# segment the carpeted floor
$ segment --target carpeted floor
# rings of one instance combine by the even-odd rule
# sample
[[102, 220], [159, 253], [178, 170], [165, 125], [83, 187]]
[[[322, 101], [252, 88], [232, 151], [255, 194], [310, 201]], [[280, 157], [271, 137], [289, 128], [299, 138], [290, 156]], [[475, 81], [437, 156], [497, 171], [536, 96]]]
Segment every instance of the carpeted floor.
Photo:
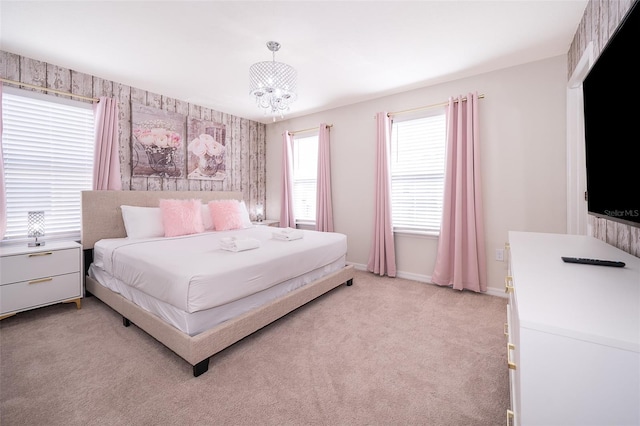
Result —
[[194, 379], [190, 365], [135, 326], [123, 327], [121, 317], [93, 296], [83, 300], [81, 311], [72, 304], [61, 304], [30, 311], [0, 321], [0, 425], [471, 425], [499, 425], [505, 422], [509, 396], [504, 330], [506, 299], [445, 288], [407, 280], [383, 278], [358, 270], [352, 287], [341, 286], [214, 356], [207, 373]]

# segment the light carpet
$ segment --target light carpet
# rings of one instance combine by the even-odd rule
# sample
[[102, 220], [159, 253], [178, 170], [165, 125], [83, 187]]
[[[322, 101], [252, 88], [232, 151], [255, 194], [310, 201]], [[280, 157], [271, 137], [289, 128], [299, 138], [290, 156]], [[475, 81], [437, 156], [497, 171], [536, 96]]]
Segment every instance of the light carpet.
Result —
[[135, 326], [124, 327], [120, 316], [93, 296], [84, 299], [81, 311], [72, 304], [60, 304], [18, 314], [0, 322], [0, 425], [23, 425], [475, 425], [499, 425], [505, 422], [509, 396], [504, 329], [507, 299], [395, 278], [380, 277], [357, 270], [353, 286], [341, 286], [212, 357], [208, 373], [194, 378], [190, 365]]

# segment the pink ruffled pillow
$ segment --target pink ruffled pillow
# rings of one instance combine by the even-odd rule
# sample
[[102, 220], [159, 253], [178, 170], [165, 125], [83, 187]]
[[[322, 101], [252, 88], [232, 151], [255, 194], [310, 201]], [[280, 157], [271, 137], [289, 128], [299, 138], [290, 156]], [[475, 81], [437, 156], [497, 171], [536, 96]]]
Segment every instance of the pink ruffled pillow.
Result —
[[215, 200], [208, 203], [209, 208], [211, 215], [214, 228], [217, 231], [239, 229], [244, 228], [241, 213], [240, 202], [236, 200]]
[[168, 199], [160, 199], [159, 206], [161, 211], [165, 237], [170, 237], [200, 233], [204, 232], [204, 227], [202, 215], [202, 205], [201, 200], [197, 199], [188, 200]]

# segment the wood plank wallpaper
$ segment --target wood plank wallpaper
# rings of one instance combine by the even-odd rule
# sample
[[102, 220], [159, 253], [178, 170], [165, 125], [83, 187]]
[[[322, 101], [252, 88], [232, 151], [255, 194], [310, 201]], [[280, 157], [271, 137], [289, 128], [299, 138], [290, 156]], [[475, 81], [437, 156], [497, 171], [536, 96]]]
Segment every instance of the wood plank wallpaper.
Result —
[[[121, 175], [123, 190], [149, 190], [242, 191], [253, 220], [256, 204], [266, 205], [266, 125], [183, 101], [104, 79], [0, 50], [0, 76], [20, 82], [63, 91], [78, 95], [97, 98], [101, 96], [111, 97], [117, 100], [119, 105], [119, 130]], [[132, 176], [131, 147], [132, 140], [131, 125], [131, 102], [183, 114], [188, 117], [192, 117], [224, 124], [226, 128], [226, 142], [225, 163], [227, 167], [227, 176], [223, 181], [197, 180], [184, 178], [146, 177]]]
[[[571, 44], [568, 54], [568, 79], [571, 76], [589, 42], [593, 42], [594, 54], [595, 59], [599, 56], [607, 42], [635, 0], [590, 0]], [[589, 227], [593, 236], [640, 258], [640, 228], [589, 215], [588, 220]]]

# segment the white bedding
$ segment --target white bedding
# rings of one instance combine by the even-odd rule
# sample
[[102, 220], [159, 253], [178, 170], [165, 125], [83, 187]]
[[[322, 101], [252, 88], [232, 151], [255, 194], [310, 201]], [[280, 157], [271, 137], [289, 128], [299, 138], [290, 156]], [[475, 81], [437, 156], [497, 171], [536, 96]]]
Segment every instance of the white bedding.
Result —
[[192, 313], [188, 313], [173, 306], [150, 296], [130, 286], [111, 276], [103, 270], [92, 264], [89, 269], [88, 274], [101, 285], [121, 295], [147, 311], [152, 313], [159, 317], [169, 324], [189, 335], [193, 336], [210, 329], [228, 320], [236, 317], [274, 300], [327, 275], [340, 270], [346, 265], [344, 256], [331, 264], [278, 284], [262, 291], [224, 305]]
[[[227, 304], [333, 263], [346, 255], [347, 243], [345, 234], [304, 231], [304, 238], [292, 241], [283, 241], [271, 238], [276, 228], [258, 226], [247, 229], [206, 233], [180, 237], [133, 240], [127, 238], [102, 240], [96, 243], [94, 249], [94, 264], [105, 272], [139, 291], [188, 313], [192, 313]], [[260, 241], [260, 248], [238, 252], [221, 250], [219, 240], [226, 237], [254, 238]]]

